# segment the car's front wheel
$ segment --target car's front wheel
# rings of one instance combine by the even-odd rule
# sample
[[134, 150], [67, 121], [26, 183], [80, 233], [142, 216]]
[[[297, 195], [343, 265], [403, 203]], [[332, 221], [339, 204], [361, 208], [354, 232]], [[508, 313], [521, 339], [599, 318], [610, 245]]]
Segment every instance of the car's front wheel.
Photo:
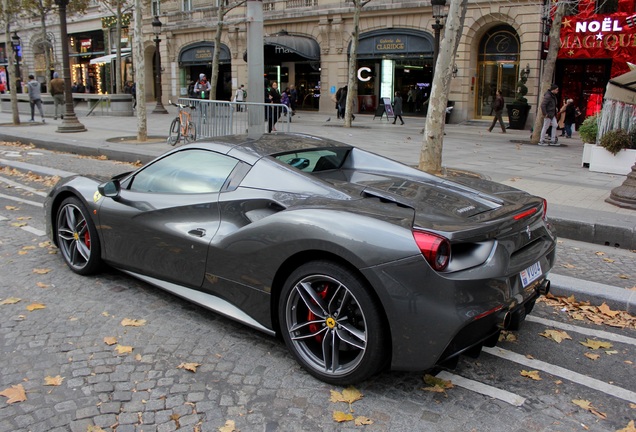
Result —
[[278, 309], [282, 335], [286, 344], [297, 360], [310, 374], [327, 383], [338, 385], [346, 385], [361, 381], [375, 374], [387, 363], [390, 352], [386, 349], [388, 341], [382, 312], [363, 280], [345, 267], [331, 262], [319, 261], [305, 264], [294, 271], [287, 280], [281, 293]]
[[96, 229], [89, 215], [88, 211], [82, 202], [75, 197], [69, 197], [62, 202], [57, 213], [56, 222], [56, 229], [58, 246], [67, 265], [75, 272], [82, 275], [91, 274], [98, 270], [101, 264], [101, 254], [99, 241]]

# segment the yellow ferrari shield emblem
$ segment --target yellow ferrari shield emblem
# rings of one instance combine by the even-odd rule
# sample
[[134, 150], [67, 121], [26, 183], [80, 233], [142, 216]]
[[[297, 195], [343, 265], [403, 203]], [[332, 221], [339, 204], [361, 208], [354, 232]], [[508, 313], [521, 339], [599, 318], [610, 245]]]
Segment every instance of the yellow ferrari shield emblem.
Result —
[[326, 325], [331, 329], [333, 329], [336, 325], [336, 320], [334, 318], [330, 317], [326, 319]]

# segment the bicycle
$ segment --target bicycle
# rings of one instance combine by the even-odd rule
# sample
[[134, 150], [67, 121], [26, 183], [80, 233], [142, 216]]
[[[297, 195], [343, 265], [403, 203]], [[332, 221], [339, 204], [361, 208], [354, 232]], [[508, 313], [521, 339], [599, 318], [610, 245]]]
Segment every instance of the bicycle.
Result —
[[169, 136], [167, 139], [168, 144], [174, 146], [183, 138], [186, 143], [195, 142], [197, 137], [195, 125], [191, 120], [191, 112], [185, 109], [195, 110], [195, 105], [188, 105], [176, 104], [169, 100], [169, 104], [170, 104], [179, 108], [178, 116], [172, 121], [169, 131]]

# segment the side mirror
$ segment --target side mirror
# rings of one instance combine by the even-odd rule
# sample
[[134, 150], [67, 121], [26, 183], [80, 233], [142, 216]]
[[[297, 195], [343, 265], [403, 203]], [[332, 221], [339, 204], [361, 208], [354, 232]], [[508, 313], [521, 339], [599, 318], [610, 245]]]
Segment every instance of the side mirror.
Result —
[[115, 198], [119, 195], [121, 188], [119, 180], [115, 180], [117, 179], [98, 185], [98, 190], [101, 195], [106, 197]]

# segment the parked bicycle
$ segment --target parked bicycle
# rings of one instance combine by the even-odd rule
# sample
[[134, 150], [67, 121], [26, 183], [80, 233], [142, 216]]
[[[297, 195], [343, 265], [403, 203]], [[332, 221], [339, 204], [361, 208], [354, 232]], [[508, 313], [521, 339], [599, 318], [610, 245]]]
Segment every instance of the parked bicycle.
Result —
[[178, 116], [173, 120], [170, 126], [169, 135], [167, 140], [168, 144], [174, 146], [183, 138], [186, 143], [195, 142], [197, 135], [195, 126], [191, 119], [190, 111], [195, 109], [194, 105], [175, 104], [170, 99], [168, 103], [179, 108]]

